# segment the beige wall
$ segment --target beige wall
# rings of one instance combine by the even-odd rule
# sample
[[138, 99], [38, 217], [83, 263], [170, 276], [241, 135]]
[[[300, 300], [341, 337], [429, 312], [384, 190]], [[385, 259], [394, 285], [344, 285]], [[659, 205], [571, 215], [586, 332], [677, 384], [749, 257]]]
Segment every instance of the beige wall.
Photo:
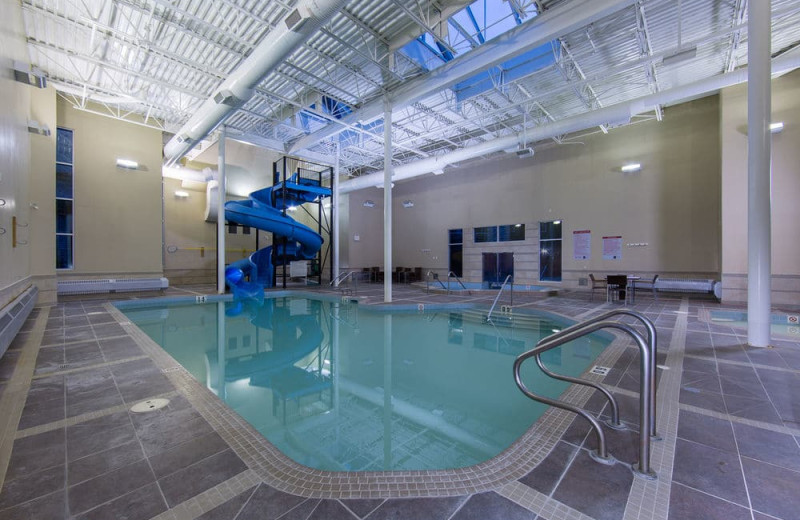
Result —
[[[102, 276], [160, 276], [162, 272], [162, 221], [161, 184], [162, 140], [160, 131], [135, 124], [124, 122], [74, 109], [67, 101], [58, 98], [58, 125], [74, 130], [74, 269], [57, 272], [60, 279]], [[146, 167], [147, 171], [121, 169], [116, 167], [116, 158], [131, 159]]]
[[[772, 300], [774, 305], [799, 305], [800, 300], [800, 206], [797, 202], [800, 192], [800, 70], [772, 80], [772, 120], [786, 123], [783, 132], [772, 135]], [[740, 302], [746, 301], [748, 259], [747, 220], [747, 94], [746, 84], [724, 90], [721, 95], [722, 175], [723, 180], [722, 193], [722, 261], [723, 301]]]
[[32, 279], [39, 289], [39, 303], [55, 303], [57, 299], [57, 288], [55, 264], [56, 249], [55, 244], [55, 177], [56, 131], [57, 126], [56, 115], [57, 94], [54, 88], [50, 87], [44, 89], [35, 89], [31, 91], [31, 117], [51, 130], [51, 136], [31, 135], [30, 190], [30, 199], [37, 209], [32, 209], [30, 214], [31, 226], [30, 242]]
[[[714, 96], [666, 109], [663, 122], [645, 122], [586, 137], [581, 144], [554, 146], [538, 150], [531, 159], [518, 159], [514, 155], [448, 170], [446, 174], [397, 183], [393, 199], [394, 231], [394, 266], [433, 268], [445, 273], [448, 266], [447, 229], [463, 227], [465, 236], [465, 278], [480, 282], [480, 252], [492, 250], [515, 251], [516, 283], [538, 282], [538, 222], [559, 219], [563, 220], [563, 287], [575, 287], [589, 273], [627, 273], [720, 277], [720, 181], [719, 100]], [[371, 188], [349, 194], [350, 211], [347, 235], [350, 266], [382, 265], [382, 190]], [[468, 248], [473, 227], [526, 223], [526, 243], [513, 242]], [[602, 260], [602, 236], [622, 235], [624, 243], [648, 243], [646, 247], [623, 247], [622, 260]], [[593, 234], [590, 260], [573, 260], [572, 231], [589, 229]], [[630, 160], [642, 163], [642, 172], [625, 175], [618, 168]], [[364, 198], [376, 201], [376, 207], [370, 210], [361, 206]], [[403, 208], [402, 201], [413, 200], [414, 208]], [[361, 242], [352, 242], [354, 233], [360, 233]]]
[[[10, 0], [0, 0], [0, 144], [0, 223], [0, 309], [30, 285], [30, 237], [31, 231], [29, 202], [30, 135], [27, 130], [31, 92], [34, 88], [15, 81], [11, 69], [13, 61], [28, 62], [21, 10], [18, 3]], [[20, 226], [16, 228], [18, 243], [15, 247], [12, 241], [14, 231], [12, 223], [15, 216]]]

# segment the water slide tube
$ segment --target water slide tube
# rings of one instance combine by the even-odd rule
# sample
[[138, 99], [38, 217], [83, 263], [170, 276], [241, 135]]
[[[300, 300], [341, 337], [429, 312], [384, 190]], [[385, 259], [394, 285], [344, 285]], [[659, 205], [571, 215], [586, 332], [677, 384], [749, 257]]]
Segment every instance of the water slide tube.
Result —
[[[323, 187], [286, 182], [288, 197], [279, 197], [273, 202], [272, 192], [282, 184], [252, 192], [246, 200], [225, 202], [225, 217], [228, 221], [266, 231], [288, 239], [286, 246], [274, 246], [280, 248], [275, 252], [289, 260], [312, 259], [323, 245], [323, 238], [313, 230], [282, 213], [281, 208], [315, 200], [319, 196], [330, 195], [330, 190]], [[232, 263], [226, 268], [225, 277], [236, 298], [263, 298], [263, 288], [272, 286], [274, 267], [272, 261], [273, 246], [269, 246], [255, 252], [247, 258]]]

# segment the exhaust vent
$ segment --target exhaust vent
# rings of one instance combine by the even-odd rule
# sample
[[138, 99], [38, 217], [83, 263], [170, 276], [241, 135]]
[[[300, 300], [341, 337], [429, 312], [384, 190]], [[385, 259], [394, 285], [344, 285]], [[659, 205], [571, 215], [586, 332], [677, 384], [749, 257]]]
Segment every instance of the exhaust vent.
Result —
[[229, 90], [222, 90], [217, 93], [214, 97], [214, 101], [218, 104], [223, 104], [230, 107], [237, 108], [241, 107], [246, 103], [247, 99], [242, 99], [238, 97]]
[[296, 9], [290, 13], [285, 20], [286, 25], [289, 30], [295, 30], [300, 28], [304, 20], [299, 10], [300, 9]]

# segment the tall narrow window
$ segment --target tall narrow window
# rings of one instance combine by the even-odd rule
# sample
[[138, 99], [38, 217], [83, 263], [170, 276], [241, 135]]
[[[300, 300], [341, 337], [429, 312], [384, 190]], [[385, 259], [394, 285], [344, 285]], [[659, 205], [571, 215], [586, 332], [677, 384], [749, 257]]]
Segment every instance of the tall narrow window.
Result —
[[73, 251], [74, 243], [73, 214], [74, 208], [73, 201], [73, 131], [62, 128], [57, 128], [56, 170], [56, 269], [73, 269]]
[[540, 280], [547, 281], [562, 281], [561, 265], [562, 243], [562, 228], [560, 220], [545, 222], [540, 222], [540, 245], [539, 260]]
[[457, 277], [462, 277], [463, 263], [463, 229], [451, 229], [449, 232], [449, 270], [453, 272]]

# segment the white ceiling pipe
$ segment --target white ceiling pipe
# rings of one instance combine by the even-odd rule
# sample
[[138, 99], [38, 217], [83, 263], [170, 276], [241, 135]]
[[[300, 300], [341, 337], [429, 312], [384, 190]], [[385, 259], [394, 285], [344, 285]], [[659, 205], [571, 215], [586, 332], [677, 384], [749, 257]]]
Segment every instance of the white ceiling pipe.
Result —
[[[441, 155], [394, 167], [393, 181], [409, 179], [443, 169], [448, 165], [526, 144], [598, 126], [604, 124], [616, 125], [629, 121], [632, 116], [653, 110], [658, 105], [670, 104], [712, 93], [723, 88], [746, 82], [747, 78], [747, 67], [732, 72], [715, 76], [686, 85], [663, 91], [626, 102], [596, 110], [530, 129], [523, 133], [516, 134], [457, 150]], [[340, 193], [346, 193], [380, 185], [383, 181], [383, 170], [340, 183]], [[800, 67], [800, 52], [795, 51], [772, 60], [772, 74], [782, 74]]]
[[[508, 60], [598, 20], [634, 3], [636, 0], [575, 0], [553, 8], [459, 57], [420, 77], [407, 81], [388, 94], [390, 103], [394, 110], [398, 110]], [[288, 153], [293, 154], [346, 129], [344, 125], [335, 122], [300, 139], [288, 149]], [[373, 100], [347, 116], [342, 118], [340, 122], [350, 125], [380, 117], [383, 113], [383, 96]]]
[[345, 5], [346, 0], [303, 0], [297, 6], [276, 28], [272, 30], [252, 52], [216, 90], [213, 95], [202, 104], [200, 108], [166, 145], [164, 149], [165, 158], [168, 164], [173, 164], [253, 95], [253, 90], [264, 77], [271, 72], [337, 12], [341, 8]]

